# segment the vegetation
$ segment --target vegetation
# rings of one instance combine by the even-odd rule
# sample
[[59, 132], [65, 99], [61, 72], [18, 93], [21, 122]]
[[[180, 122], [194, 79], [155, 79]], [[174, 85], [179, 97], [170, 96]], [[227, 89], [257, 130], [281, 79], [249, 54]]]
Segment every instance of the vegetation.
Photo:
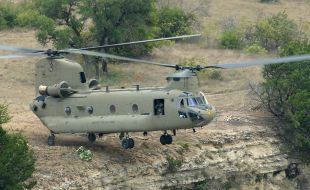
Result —
[[227, 29], [223, 28], [225, 29], [219, 38], [221, 47], [228, 49], [244, 49], [251, 53], [264, 53], [266, 50], [270, 52], [277, 52], [279, 48], [289, 42], [304, 39], [304, 35], [299, 29], [298, 25], [294, 21], [289, 19], [287, 14], [284, 12], [280, 12], [271, 16], [258, 20], [255, 24], [246, 26], [239, 26], [235, 24]]
[[160, 10], [159, 9], [158, 25], [160, 29], [160, 34], [159, 36], [165, 37], [176, 36], [186, 34], [190, 34], [192, 30], [191, 25], [193, 24], [195, 20], [195, 16], [191, 14], [186, 14], [182, 9], [176, 8], [164, 8]]
[[168, 157], [166, 158], [168, 163], [167, 171], [171, 173], [174, 173], [178, 171], [178, 170], [182, 165], [182, 160], [179, 160], [174, 158], [170, 156], [166, 156]]
[[76, 154], [78, 155], [81, 160], [87, 161], [91, 161], [93, 156], [92, 152], [91, 151], [86, 149], [82, 146], [80, 147], [76, 150]]
[[[260, 97], [263, 102], [274, 115], [288, 122], [288, 125], [286, 129], [286, 138], [290, 143], [296, 153], [302, 153], [306, 156], [309, 156], [310, 148], [310, 78], [309, 74], [310, 70], [310, 61], [304, 61], [302, 62], [281, 64], [279, 65], [269, 65], [264, 68], [263, 75], [266, 80], [263, 84], [263, 90]], [[307, 41], [293, 41], [280, 48], [280, 55], [284, 56], [306, 54], [310, 54], [310, 43]]]
[[34, 165], [35, 159], [33, 155], [33, 152], [29, 149], [27, 140], [20, 134], [7, 134], [5, 130], [1, 126], [3, 124], [9, 121], [10, 117], [8, 113], [7, 105], [2, 105], [1, 103], [0, 108], [0, 151], [1, 151], [0, 158], [0, 189], [6, 190], [17, 189], [15, 190], [24, 189], [29, 189], [36, 185], [34, 181], [29, 180], [34, 170]]

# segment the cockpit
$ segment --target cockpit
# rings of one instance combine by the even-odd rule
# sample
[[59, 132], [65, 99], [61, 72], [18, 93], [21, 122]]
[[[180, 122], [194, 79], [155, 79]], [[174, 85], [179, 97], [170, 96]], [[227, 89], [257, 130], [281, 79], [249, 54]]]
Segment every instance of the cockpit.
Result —
[[197, 126], [202, 126], [212, 121], [212, 120], [215, 116], [215, 109], [208, 102], [204, 94], [201, 92], [198, 94], [194, 95], [190, 93], [183, 92], [183, 93], [179, 95], [178, 108], [178, 112], [179, 118], [184, 119], [190, 118], [192, 122], [196, 123]]
[[180, 95], [179, 106], [180, 108], [189, 107], [196, 107], [202, 109], [212, 109], [212, 108], [211, 104], [210, 106], [205, 96], [201, 91], [199, 95], [200, 96], [195, 96], [191, 94], [187, 93], [184, 93]]

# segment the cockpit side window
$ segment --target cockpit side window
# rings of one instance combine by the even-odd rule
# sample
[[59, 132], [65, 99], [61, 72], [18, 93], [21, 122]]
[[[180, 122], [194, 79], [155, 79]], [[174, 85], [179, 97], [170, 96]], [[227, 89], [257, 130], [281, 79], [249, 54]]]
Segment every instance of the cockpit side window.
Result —
[[204, 99], [204, 97], [197, 97], [196, 99], [199, 105], [205, 105], [206, 103]]
[[189, 106], [197, 106], [198, 105], [197, 100], [193, 97], [189, 97], [188, 99], [187, 97], [187, 102]]

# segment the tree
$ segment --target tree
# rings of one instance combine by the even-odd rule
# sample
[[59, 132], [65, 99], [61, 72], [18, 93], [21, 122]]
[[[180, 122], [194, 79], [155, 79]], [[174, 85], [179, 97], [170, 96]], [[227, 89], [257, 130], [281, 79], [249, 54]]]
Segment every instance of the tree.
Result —
[[[292, 146], [296, 151], [306, 153], [309, 157], [310, 145], [310, 70], [310, 61], [303, 61], [301, 62], [264, 66], [263, 75], [266, 80], [263, 84], [263, 89], [262, 98], [270, 111], [278, 117], [288, 122], [288, 126], [286, 135]], [[301, 41], [292, 41], [280, 48], [280, 55], [284, 56], [306, 54], [310, 54], [310, 43], [306, 40]]]
[[193, 14], [187, 14], [182, 10], [178, 8], [164, 8], [160, 10], [159, 11], [159, 23], [158, 23], [160, 30], [160, 36], [165, 37], [175, 36], [187, 34], [191, 33], [192, 28], [191, 27], [195, 20], [195, 18]]
[[9, 121], [11, 117], [9, 116], [8, 112], [7, 105], [0, 104], [0, 185], [0, 189], [6, 190], [17, 189], [15, 190], [24, 189], [29, 189], [35, 185], [35, 182], [29, 180], [34, 170], [34, 165], [35, 159], [32, 152], [29, 148], [26, 139], [22, 135], [18, 134], [7, 134], [5, 130], [1, 126], [3, 124]]

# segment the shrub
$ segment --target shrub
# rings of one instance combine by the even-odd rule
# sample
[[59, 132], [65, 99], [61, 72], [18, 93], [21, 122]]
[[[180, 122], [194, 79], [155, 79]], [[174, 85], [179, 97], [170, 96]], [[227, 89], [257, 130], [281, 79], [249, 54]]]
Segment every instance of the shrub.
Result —
[[8, 112], [8, 105], [4, 104], [0, 104], [0, 128], [2, 124], [9, 122], [9, 121], [11, 118]]
[[262, 54], [266, 54], [267, 52], [267, 50], [259, 45], [255, 43], [254, 44], [246, 46], [243, 50], [248, 53]]
[[[287, 139], [297, 153], [302, 153], [306, 156], [310, 156], [310, 91], [310, 61], [303, 61], [301, 62], [281, 64], [265, 66], [263, 71], [263, 75], [266, 81], [263, 85], [263, 93], [261, 94], [261, 98], [273, 114], [282, 119], [288, 122], [288, 126], [286, 136]], [[280, 48], [280, 52], [281, 56], [285, 56], [303, 54], [310, 54], [310, 43], [307, 41], [292, 41]]]
[[232, 30], [230, 31], [225, 31], [219, 38], [221, 47], [227, 49], [240, 49], [241, 47], [241, 34], [236, 30]]
[[15, 189], [17, 190], [22, 189], [29, 189], [35, 185], [34, 181], [29, 180], [34, 170], [34, 165], [35, 159], [32, 150], [30, 150], [28, 146], [27, 141], [22, 135], [18, 134], [7, 134], [1, 126], [1, 124], [8, 122], [10, 119], [6, 105], [0, 105], [0, 152], [1, 150], [0, 159], [0, 189], [6, 190]]
[[166, 156], [168, 157], [166, 158], [168, 163], [168, 166], [167, 171], [173, 173], [174, 173], [181, 167], [182, 163], [182, 161], [180, 160], [174, 159], [174, 158], [170, 156]]
[[160, 36], [163, 37], [168, 37], [182, 35], [186, 34], [190, 34], [192, 29], [191, 28], [192, 25], [195, 20], [195, 19], [194, 15], [185, 13], [182, 9], [174, 8], [164, 8], [158, 11], [158, 26], [160, 29]]
[[297, 25], [294, 21], [289, 19], [288, 16], [285, 12], [280, 12], [276, 14], [266, 18], [260, 20], [254, 25], [248, 28], [244, 35], [246, 42], [244, 43], [252, 44], [256, 43], [262, 47], [269, 51], [273, 51], [284, 45], [289, 42], [303, 38], [304, 34], [300, 31]]

